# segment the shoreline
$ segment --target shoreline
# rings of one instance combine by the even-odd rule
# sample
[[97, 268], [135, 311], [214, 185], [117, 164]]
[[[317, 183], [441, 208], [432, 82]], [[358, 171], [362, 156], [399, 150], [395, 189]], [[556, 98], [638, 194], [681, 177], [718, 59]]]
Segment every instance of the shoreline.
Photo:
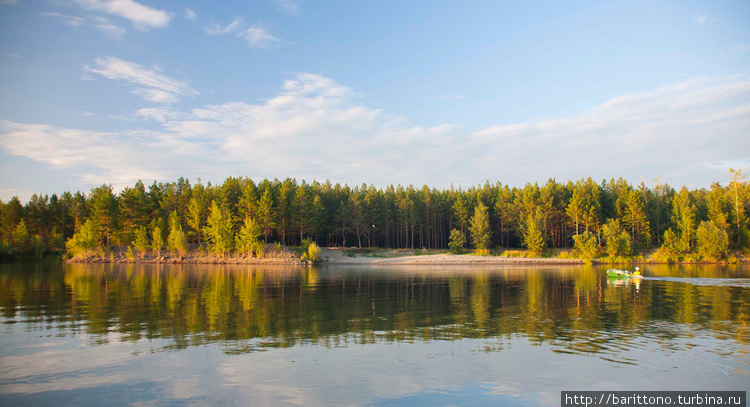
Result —
[[[150, 253], [142, 257], [128, 258], [124, 251], [116, 250], [108, 254], [90, 254], [78, 256], [63, 261], [69, 263], [111, 263], [134, 264], [228, 264], [251, 265], [292, 265], [296, 266], [327, 265], [498, 265], [609, 265], [615, 266], [619, 264], [637, 265], [658, 264], [671, 264], [646, 260], [636, 260], [624, 263], [610, 263], [596, 260], [570, 259], [551, 257], [515, 257], [483, 256], [468, 254], [450, 254], [443, 251], [423, 253], [419, 250], [397, 249], [320, 248], [320, 261], [316, 262], [301, 260], [295, 252], [285, 247], [280, 252], [267, 252], [263, 258], [258, 258], [239, 255], [224, 257], [198, 251], [192, 251], [182, 256], [167, 253], [160, 255]], [[720, 262], [680, 262], [675, 264], [728, 264]], [[739, 265], [746, 262], [740, 261]]]

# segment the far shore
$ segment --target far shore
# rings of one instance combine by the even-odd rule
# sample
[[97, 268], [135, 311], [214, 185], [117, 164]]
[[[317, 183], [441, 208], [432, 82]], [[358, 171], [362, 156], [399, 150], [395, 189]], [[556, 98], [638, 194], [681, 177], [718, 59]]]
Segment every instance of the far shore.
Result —
[[[570, 259], [551, 257], [506, 257], [494, 255], [483, 256], [472, 254], [451, 254], [444, 251], [430, 250], [384, 249], [326, 248], [321, 248], [318, 264], [323, 265], [492, 265], [564, 265], [609, 264], [598, 260]], [[262, 258], [241, 255], [219, 256], [202, 251], [194, 250], [181, 256], [166, 252], [158, 253], [149, 253], [144, 256], [127, 256], [125, 251], [118, 249], [106, 254], [92, 254], [76, 256], [65, 261], [72, 263], [135, 263], [158, 264], [236, 264], [259, 265], [297, 265], [301, 266], [312, 265], [312, 262], [300, 259], [299, 255], [289, 248], [284, 247], [279, 251], [270, 250], [270, 245]], [[649, 260], [636, 260], [625, 264], [662, 264]]]

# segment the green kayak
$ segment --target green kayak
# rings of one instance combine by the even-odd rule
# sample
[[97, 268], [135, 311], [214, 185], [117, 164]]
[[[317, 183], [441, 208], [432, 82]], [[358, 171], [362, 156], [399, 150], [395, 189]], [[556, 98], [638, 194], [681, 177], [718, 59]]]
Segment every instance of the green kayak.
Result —
[[607, 270], [607, 276], [610, 278], [642, 278], [638, 267], [636, 267], [634, 272], [629, 271], [625, 270], [611, 269]]

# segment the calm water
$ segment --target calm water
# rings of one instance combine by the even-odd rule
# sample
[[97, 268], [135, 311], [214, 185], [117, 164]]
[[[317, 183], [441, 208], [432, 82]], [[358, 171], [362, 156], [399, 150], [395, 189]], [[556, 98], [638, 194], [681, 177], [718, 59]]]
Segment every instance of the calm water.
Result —
[[0, 405], [507, 405], [516, 406], [559, 405], [560, 390], [746, 390], [750, 389], [750, 272], [746, 266], [645, 267], [646, 278], [638, 285], [607, 280], [603, 267], [356, 267], [278, 268], [238, 266], [0, 265]]

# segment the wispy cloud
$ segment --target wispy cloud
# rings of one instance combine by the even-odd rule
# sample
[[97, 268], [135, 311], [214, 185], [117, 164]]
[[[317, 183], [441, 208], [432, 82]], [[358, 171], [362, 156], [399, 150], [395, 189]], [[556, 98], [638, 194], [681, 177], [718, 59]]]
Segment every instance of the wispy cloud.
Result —
[[[665, 183], [695, 187], [706, 186], [724, 176], [723, 164], [750, 162], [750, 80], [743, 77], [701, 79], [682, 82], [643, 93], [621, 95], [580, 114], [557, 119], [503, 124], [473, 131], [449, 124], [428, 127], [411, 124], [407, 118], [362, 105], [358, 93], [330, 78], [302, 72], [285, 81], [277, 95], [261, 103], [231, 102], [181, 112], [166, 106], [138, 111], [139, 120], [155, 120], [161, 130], [149, 132], [130, 130], [117, 133], [104, 133], [42, 125], [1, 122], [0, 143], [8, 153], [78, 172], [86, 183], [119, 182], [129, 186], [139, 178], [169, 180], [182, 176], [221, 180], [230, 174], [269, 178], [291, 176], [308, 179], [327, 179], [355, 184], [366, 182], [384, 186], [393, 183], [445, 186], [478, 184], [488, 179], [515, 185], [552, 178], [572, 180], [590, 176], [599, 179], [622, 176], [629, 180], [652, 179], [663, 174]], [[125, 79], [138, 84], [146, 81]]]
[[197, 19], [197, 14], [191, 9], [186, 9], [184, 13], [184, 17], [189, 20], [196, 21]]
[[303, 0], [271, 0], [276, 6], [279, 10], [290, 15], [296, 16], [300, 14], [300, 6]]
[[63, 21], [63, 23], [74, 27], [78, 27], [90, 24], [101, 32], [106, 36], [115, 39], [120, 39], [125, 34], [126, 30], [112, 23], [106, 18], [98, 16], [81, 17], [68, 15], [55, 12], [42, 12], [41, 15], [49, 17], [57, 18]]
[[120, 27], [113, 24], [107, 19], [103, 17], [92, 17], [95, 27], [106, 36], [115, 39], [119, 39], [125, 34], [126, 30]]
[[716, 23], [717, 21], [715, 17], [712, 17], [705, 14], [699, 14], [701, 15], [696, 15], [694, 16], [694, 20], [697, 24], [701, 24]]
[[127, 61], [111, 56], [95, 58], [95, 66], [84, 66], [84, 73], [99, 75], [112, 80], [122, 80], [138, 87], [131, 92], [149, 101], [163, 103], [174, 103], [182, 96], [196, 96], [201, 94], [186, 81], [177, 80], [160, 73], [158, 68], [147, 68], [139, 64]]
[[50, 17], [57, 18], [63, 21], [64, 24], [76, 27], [81, 26], [85, 23], [85, 19], [81, 17], [68, 15], [55, 12], [42, 12], [40, 15]]
[[247, 27], [243, 20], [238, 18], [226, 25], [215, 23], [208, 27], [204, 28], [205, 32], [210, 35], [222, 35], [233, 34], [237, 37], [242, 38], [247, 42], [249, 46], [262, 49], [266, 49], [276, 46], [282, 42], [280, 39], [270, 34], [263, 28], [257, 24]]
[[2, 52], [2, 54], [10, 57], [17, 58], [21, 58], [21, 55], [15, 53], [9, 52]]
[[18, 0], [0, 0], [0, 4], [5, 5], [10, 5], [17, 4], [18, 2]]
[[162, 28], [167, 26], [172, 17], [170, 14], [165, 11], [152, 8], [141, 4], [132, 0], [75, 0], [73, 1], [88, 11], [99, 11], [124, 18], [132, 22], [137, 29], [144, 30], [152, 28]]

